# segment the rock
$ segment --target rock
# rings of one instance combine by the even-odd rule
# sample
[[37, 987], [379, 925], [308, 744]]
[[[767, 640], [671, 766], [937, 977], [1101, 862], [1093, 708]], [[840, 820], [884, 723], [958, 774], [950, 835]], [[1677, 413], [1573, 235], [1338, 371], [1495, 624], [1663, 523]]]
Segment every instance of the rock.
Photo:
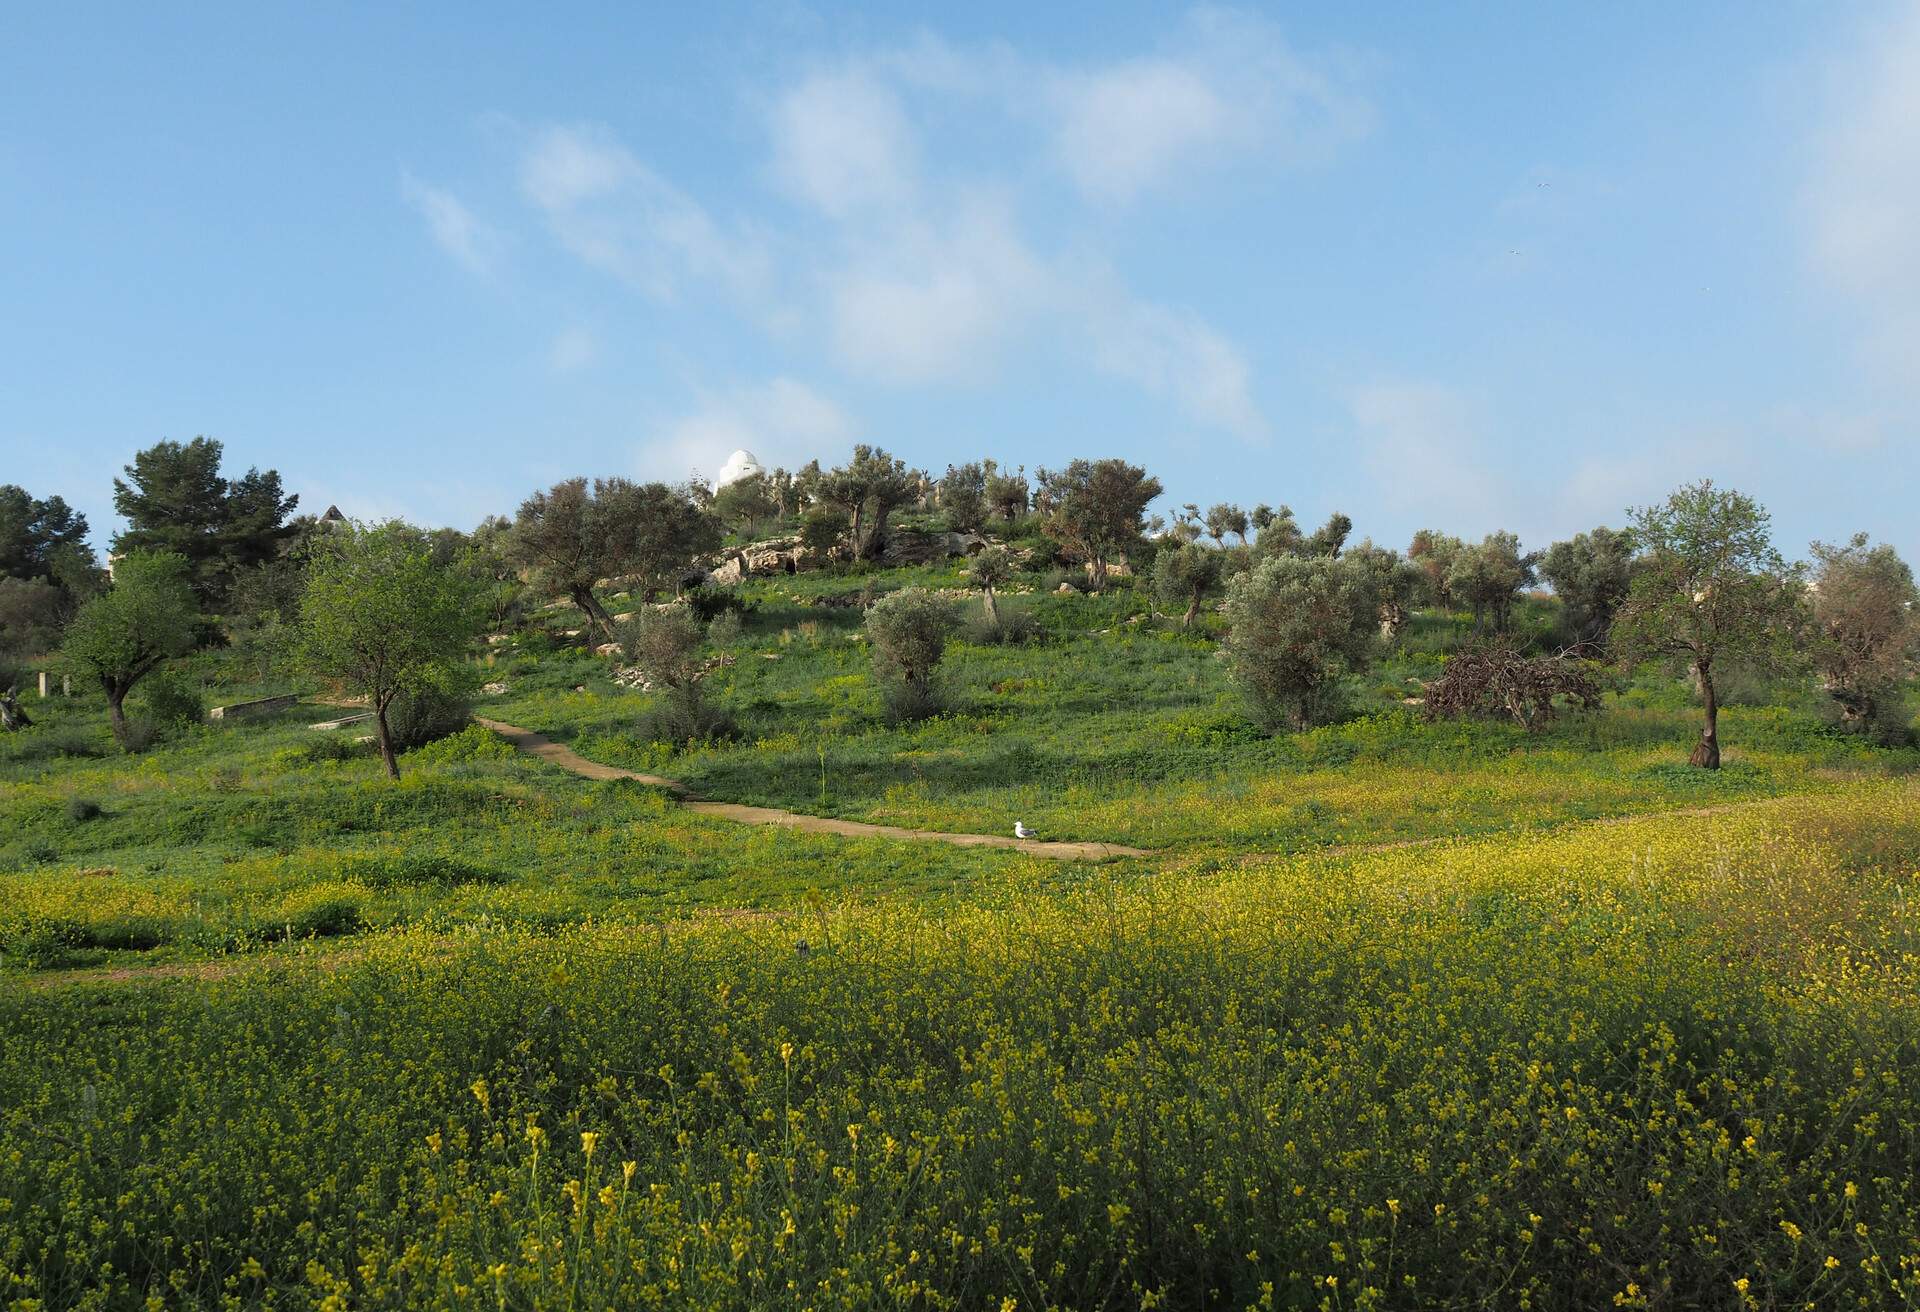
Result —
[[1070, 595], [1077, 591], [1070, 583], [1062, 582], [1055, 589], [1056, 594], [1063, 595]]
[[508, 685], [503, 682], [496, 681], [484, 684], [481, 690], [483, 694], [491, 696], [504, 695], [508, 690]]
[[737, 549], [704, 574], [704, 581], [715, 586], [731, 586], [746, 578], [796, 574], [807, 563], [808, 554], [797, 534], [784, 537], [764, 540]]
[[512, 635], [507, 633], [486, 634], [486, 642], [490, 645], [499, 645], [510, 640]]
[[622, 654], [622, 645], [616, 642], [599, 644], [594, 650], [595, 654], [602, 657], [610, 657]]

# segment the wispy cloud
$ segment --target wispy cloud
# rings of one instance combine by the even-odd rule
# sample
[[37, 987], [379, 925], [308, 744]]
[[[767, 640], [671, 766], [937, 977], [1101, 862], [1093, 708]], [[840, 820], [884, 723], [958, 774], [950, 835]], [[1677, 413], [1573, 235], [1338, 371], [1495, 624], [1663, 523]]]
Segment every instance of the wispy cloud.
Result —
[[503, 239], [499, 231], [483, 221], [451, 191], [425, 183], [409, 172], [402, 172], [401, 189], [404, 200], [424, 219], [431, 237], [445, 253], [476, 274], [488, 275], [493, 272], [503, 247]]
[[1817, 139], [1817, 163], [1807, 189], [1813, 265], [1833, 289], [1850, 299], [1860, 312], [1863, 343], [1873, 361], [1898, 383], [1913, 387], [1915, 361], [1920, 361], [1920, 228], [1920, 3], [1896, 6], [1832, 72], [1833, 97], [1830, 115]]
[[593, 331], [575, 325], [562, 331], [550, 343], [547, 354], [548, 366], [553, 373], [562, 375], [577, 373], [592, 367], [600, 359], [600, 343]]
[[521, 190], [543, 215], [557, 240], [573, 255], [660, 300], [672, 300], [683, 283], [693, 279], [713, 279], [740, 295], [755, 295], [767, 280], [767, 256], [762, 244], [748, 233], [723, 230], [701, 205], [637, 159], [607, 128], [597, 125], [552, 126], [536, 133], [523, 154], [520, 171]]

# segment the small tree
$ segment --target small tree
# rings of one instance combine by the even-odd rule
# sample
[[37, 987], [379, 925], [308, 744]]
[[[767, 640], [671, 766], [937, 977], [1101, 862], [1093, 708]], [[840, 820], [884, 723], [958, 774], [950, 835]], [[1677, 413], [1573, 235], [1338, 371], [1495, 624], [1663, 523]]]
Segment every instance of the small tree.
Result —
[[1249, 700], [1255, 719], [1268, 730], [1288, 726], [1301, 730], [1329, 717], [1336, 704], [1339, 679], [1370, 666], [1377, 646], [1378, 599], [1368, 567], [1354, 561], [1275, 555], [1230, 581], [1225, 608], [1230, 627], [1225, 645], [1233, 677]]
[[1180, 623], [1183, 629], [1189, 628], [1205, 596], [1218, 586], [1222, 571], [1222, 552], [1190, 543], [1163, 548], [1156, 557], [1154, 564], [1154, 584], [1157, 597], [1166, 605], [1185, 607]]
[[1568, 635], [1578, 647], [1596, 649], [1604, 647], [1616, 612], [1628, 595], [1634, 570], [1635, 543], [1632, 532], [1600, 527], [1551, 546], [1541, 559], [1540, 573], [1551, 585], [1564, 606]]
[[1010, 579], [1013, 573], [1013, 557], [1005, 547], [988, 547], [972, 558], [969, 572], [974, 585], [982, 590], [984, 612], [987, 622], [997, 629], [1000, 624], [995, 591]]
[[374, 718], [378, 745], [388, 777], [400, 778], [389, 711], [402, 695], [425, 694], [457, 682], [477, 621], [473, 580], [460, 566], [436, 564], [430, 543], [419, 530], [397, 521], [332, 535], [317, 545], [301, 607], [299, 650], [307, 668], [365, 697]]
[[1367, 571], [1378, 599], [1380, 631], [1383, 639], [1394, 640], [1407, 624], [1414, 598], [1421, 584], [1421, 575], [1417, 568], [1392, 549], [1375, 546], [1370, 539], [1365, 539], [1342, 557]]
[[690, 606], [677, 605], [644, 612], [626, 627], [626, 653], [659, 699], [642, 724], [642, 733], [653, 740], [680, 743], [732, 735], [735, 728], [732, 718], [710, 706], [703, 694], [704, 667], [699, 654], [708, 632]]
[[1421, 529], [1414, 534], [1407, 552], [1407, 559], [1416, 566], [1422, 577], [1424, 594], [1428, 604], [1451, 610], [1456, 604], [1448, 583], [1453, 566], [1464, 545], [1460, 539], [1431, 529]]
[[1105, 587], [1109, 562], [1140, 541], [1146, 505], [1162, 492], [1162, 484], [1143, 469], [1114, 458], [1095, 461], [1076, 459], [1060, 471], [1037, 470], [1047, 513], [1044, 530], [1070, 558], [1087, 563], [1092, 587], [1097, 591]]
[[1324, 524], [1306, 539], [1301, 548], [1305, 555], [1335, 558], [1339, 557], [1353, 526], [1351, 518], [1343, 513], [1335, 511]]
[[114, 735], [124, 749], [130, 744], [123, 704], [128, 693], [168, 660], [193, 650], [197, 618], [190, 562], [178, 553], [135, 549], [117, 561], [113, 588], [83, 605], [66, 632], [65, 656], [85, 675], [98, 680], [107, 697]]
[[959, 466], [949, 466], [938, 487], [938, 502], [950, 528], [956, 531], [969, 532], [980, 529], [987, 514], [986, 491], [990, 461], [985, 464], [971, 463]]
[[1305, 555], [1306, 537], [1299, 527], [1293, 510], [1285, 504], [1275, 510], [1266, 510], [1264, 522], [1259, 525], [1255, 548], [1256, 554], [1262, 558], [1272, 555]]
[[1446, 590], [1450, 596], [1471, 609], [1475, 630], [1488, 629], [1501, 635], [1510, 631], [1513, 609], [1521, 590], [1536, 581], [1536, 555], [1522, 553], [1517, 535], [1501, 530], [1490, 535], [1478, 545], [1457, 550], [1447, 575]]
[[922, 719], [940, 709], [932, 678], [957, 621], [950, 606], [923, 589], [909, 588], [884, 596], [866, 612], [866, 630], [873, 649], [874, 670], [890, 713], [898, 720]]
[[729, 482], [715, 493], [711, 509], [720, 522], [751, 537], [762, 522], [777, 517], [781, 510], [780, 498], [769, 475], [757, 473]]
[[718, 519], [697, 504], [691, 489], [658, 483], [638, 484], [620, 478], [588, 480], [576, 477], [529, 497], [521, 506], [507, 544], [510, 558], [533, 573], [538, 583], [568, 596], [611, 642], [615, 637], [612, 617], [594, 593], [598, 579], [629, 574], [639, 577], [648, 596], [663, 588], [676, 591], [695, 559], [720, 544]]
[[1705, 481], [1679, 488], [1663, 504], [1633, 511], [1634, 528], [1646, 553], [1645, 567], [1634, 579], [1613, 626], [1613, 646], [1623, 662], [1658, 656], [1683, 659], [1691, 668], [1704, 704], [1704, 729], [1689, 759], [1698, 768], [1719, 769], [1721, 755], [1717, 732], [1718, 701], [1714, 678], [1719, 663], [1734, 660], [1760, 671], [1780, 671], [1791, 665], [1802, 602], [1796, 577], [1770, 543], [1768, 513], [1751, 498]]
[[1564, 655], [1529, 657], [1502, 643], [1471, 645], [1448, 658], [1439, 678], [1429, 683], [1424, 693], [1427, 718], [1471, 716], [1511, 718], [1530, 734], [1555, 718], [1555, 697], [1565, 697], [1586, 711], [1599, 708], [1602, 691], [1585, 663]]
[[1872, 733], [1893, 745], [1909, 740], [1911, 733], [1900, 688], [1910, 671], [1920, 637], [1920, 593], [1912, 571], [1889, 544], [1869, 548], [1867, 535], [1859, 533], [1844, 548], [1817, 542], [1811, 548], [1814, 559], [1813, 614], [1818, 635], [1813, 658], [1825, 689], [1839, 709], [1842, 725], [1852, 730]]

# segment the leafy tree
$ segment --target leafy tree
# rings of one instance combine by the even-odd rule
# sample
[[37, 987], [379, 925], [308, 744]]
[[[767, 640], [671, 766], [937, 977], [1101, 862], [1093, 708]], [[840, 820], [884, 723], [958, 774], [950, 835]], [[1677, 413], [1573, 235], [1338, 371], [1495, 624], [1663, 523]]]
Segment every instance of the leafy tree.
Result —
[[1455, 600], [1471, 609], [1476, 630], [1486, 628], [1502, 635], [1510, 630], [1513, 608], [1522, 589], [1531, 585], [1536, 579], [1536, 555], [1521, 552], [1518, 536], [1510, 532], [1498, 530], [1473, 547], [1462, 547], [1455, 553], [1446, 580], [1446, 592]]
[[1222, 552], [1189, 543], [1161, 550], [1154, 561], [1154, 582], [1156, 594], [1163, 603], [1172, 606], [1185, 606], [1180, 626], [1187, 629], [1196, 615], [1205, 596], [1219, 584], [1223, 561]]
[[1407, 558], [1420, 571], [1425, 597], [1430, 605], [1452, 610], [1456, 604], [1448, 582], [1455, 561], [1466, 546], [1459, 538], [1430, 529], [1421, 529], [1414, 534], [1407, 552]]
[[1250, 521], [1247, 512], [1237, 506], [1225, 502], [1216, 504], [1207, 510], [1205, 520], [1207, 533], [1214, 538], [1218, 545], [1224, 547], [1226, 535], [1230, 533], [1237, 535], [1243, 545], [1247, 542], [1247, 535]]
[[330, 535], [318, 544], [302, 600], [299, 649], [309, 669], [365, 697], [374, 717], [379, 750], [389, 778], [399, 778], [391, 713], [398, 698], [446, 689], [459, 681], [477, 622], [473, 579], [460, 567], [435, 563], [430, 542], [417, 528], [395, 521]]
[[1866, 534], [1858, 534], [1845, 547], [1815, 542], [1811, 548], [1814, 557], [1813, 616], [1818, 636], [1813, 659], [1826, 690], [1840, 709], [1841, 722], [1850, 729], [1873, 733], [1891, 745], [1911, 738], [1901, 686], [1911, 669], [1920, 638], [1920, 593], [1912, 571], [1889, 544], [1870, 547]]
[[1025, 513], [1029, 507], [1030, 491], [1023, 467], [1011, 473], [1000, 472], [997, 468], [989, 468], [984, 490], [986, 503], [996, 515], [1009, 524]]
[[1339, 680], [1369, 667], [1376, 651], [1379, 601], [1370, 568], [1363, 562], [1281, 554], [1269, 556], [1229, 583], [1225, 609], [1230, 627], [1225, 646], [1233, 677], [1249, 701], [1256, 721], [1269, 730], [1287, 726], [1302, 730], [1329, 717], [1336, 706]]
[[959, 466], [949, 466], [939, 485], [938, 494], [939, 505], [951, 529], [963, 532], [976, 531], [984, 524], [987, 512], [986, 493], [989, 463], [970, 463]]
[[59, 583], [57, 568], [63, 552], [78, 552], [91, 557], [84, 544], [89, 531], [85, 517], [75, 511], [58, 495], [38, 500], [17, 485], [0, 485], [0, 578]]
[[851, 521], [844, 511], [832, 506], [819, 506], [807, 512], [802, 521], [800, 532], [801, 545], [813, 556], [823, 560], [828, 559], [848, 541]]
[[985, 619], [991, 625], [997, 627], [1000, 623], [995, 590], [1009, 581], [1013, 573], [1013, 557], [1005, 547], [994, 546], [983, 550], [972, 558], [969, 572], [974, 585], [982, 590]]
[[1044, 530], [1069, 558], [1087, 563], [1092, 587], [1096, 590], [1104, 589], [1110, 560], [1140, 542], [1146, 505], [1163, 492], [1161, 483], [1141, 469], [1116, 458], [1092, 461], [1077, 458], [1060, 471], [1038, 470], [1037, 474], [1046, 508]]
[[299, 498], [283, 494], [279, 473], [251, 468], [241, 478], [229, 480], [220, 474], [223, 444], [202, 436], [189, 442], [163, 441], [136, 454], [124, 471], [126, 479], [114, 479], [114, 505], [129, 527], [114, 539], [113, 551], [154, 550], [176, 552], [189, 561], [196, 593], [210, 605], [220, 606], [235, 572], [273, 559], [296, 530], [287, 521]]
[[1255, 534], [1264, 533], [1276, 516], [1274, 509], [1264, 503], [1255, 506], [1249, 514], [1249, 524], [1251, 529]]
[[1602, 527], [1552, 545], [1541, 559], [1540, 572], [1560, 598], [1565, 609], [1567, 629], [1575, 645], [1590, 648], [1604, 647], [1615, 614], [1627, 597], [1634, 569], [1635, 541], [1632, 532]]
[[957, 622], [951, 606], [921, 588], [908, 588], [883, 597], [866, 612], [866, 630], [873, 649], [874, 670], [890, 713], [899, 720], [923, 719], [939, 709], [939, 700], [932, 679]]
[[58, 643], [66, 608], [61, 590], [46, 581], [6, 577], [0, 579], [0, 682], [4, 682], [5, 667], [23, 659], [52, 650]]
[[1613, 646], [1623, 662], [1655, 656], [1683, 659], [1690, 665], [1704, 704], [1704, 730], [1689, 759], [1694, 766], [1716, 770], [1722, 761], [1717, 731], [1718, 703], [1714, 672], [1722, 662], [1737, 661], [1757, 671], [1777, 671], [1790, 666], [1802, 607], [1797, 578], [1770, 542], [1770, 516], [1754, 499], [1706, 480], [1677, 489], [1663, 504], [1633, 511], [1634, 528], [1646, 559], [1613, 623]]
[[884, 543], [886, 522], [892, 511], [917, 495], [923, 475], [883, 450], [863, 444], [856, 446], [850, 463], [821, 475], [817, 494], [823, 502], [843, 508], [848, 516], [855, 559], [877, 559]]
[[769, 475], [761, 473], [737, 479], [715, 492], [711, 509], [722, 523], [752, 536], [762, 522], [777, 517], [781, 511], [781, 502]]
[[735, 728], [731, 718], [709, 706], [703, 694], [701, 649], [709, 633], [690, 606], [678, 605], [642, 612], [626, 629], [626, 654], [659, 698], [642, 722], [642, 734], [651, 741], [680, 743], [731, 735]]
[[116, 740], [126, 749], [130, 743], [123, 702], [130, 691], [170, 659], [191, 652], [199, 619], [191, 585], [191, 564], [178, 553], [136, 549], [125, 554], [117, 564], [112, 588], [82, 606], [65, 634], [65, 656], [83, 675], [97, 680], [106, 694]]
[[1351, 518], [1343, 513], [1334, 511], [1327, 522], [1306, 539], [1302, 546], [1303, 553], [1310, 556], [1338, 558], [1353, 527]]
[[576, 477], [530, 497], [520, 507], [508, 545], [509, 557], [533, 572], [538, 583], [568, 596], [610, 641], [616, 640], [611, 616], [593, 591], [599, 578], [636, 575], [648, 596], [666, 586], [676, 590], [695, 559], [718, 545], [720, 530], [713, 516], [695, 504], [690, 491], [659, 483], [639, 484], [619, 478], [588, 480]]

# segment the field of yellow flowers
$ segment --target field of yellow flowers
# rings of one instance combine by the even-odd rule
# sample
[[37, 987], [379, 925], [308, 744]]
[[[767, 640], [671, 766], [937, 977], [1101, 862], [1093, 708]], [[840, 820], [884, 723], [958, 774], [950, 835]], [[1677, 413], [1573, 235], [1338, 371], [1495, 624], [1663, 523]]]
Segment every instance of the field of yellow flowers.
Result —
[[3, 987], [0, 1012], [0, 1307], [761, 1307], [832, 1308], [1907, 1307], [1920, 1300], [1920, 800], [1897, 781], [1691, 817], [1648, 818], [1362, 854], [1173, 861], [1154, 876], [1097, 868], [1044, 892], [1009, 877], [938, 909], [889, 898], [727, 922], [373, 934], [348, 958], [263, 960], [231, 975], [130, 987]]

